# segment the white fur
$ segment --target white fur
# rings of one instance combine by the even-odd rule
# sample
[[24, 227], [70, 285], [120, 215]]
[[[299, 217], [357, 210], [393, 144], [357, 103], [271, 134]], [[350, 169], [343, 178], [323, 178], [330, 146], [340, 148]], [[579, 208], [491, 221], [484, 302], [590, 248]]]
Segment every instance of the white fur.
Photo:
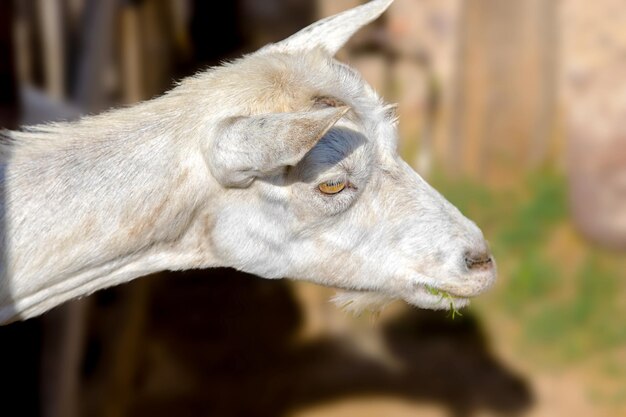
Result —
[[[396, 123], [383, 102], [355, 71], [333, 59], [331, 54], [359, 28], [384, 11], [391, 1], [377, 0], [332, 18], [287, 40], [232, 63], [188, 78], [163, 97], [75, 122], [31, 127], [19, 132], [5, 132], [6, 142], [2, 146], [3, 256], [0, 274], [0, 322], [32, 317], [70, 299], [156, 271], [228, 266], [269, 278], [289, 277], [376, 295], [373, 300], [400, 299], [424, 308], [448, 308], [450, 302], [428, 292], [427, 285], [450, 293], [459, 307], [491, 285], [495, 278], [495, 268], [468, 270], [463, 261], [465, 250], [488, 251], [480, 230], [417, 175], [396, 153]], [[317, 190], [320, 183], [341, 178], [352, 185], [332, 197]], [[327, 36], [319, 36], [319, 26]]]

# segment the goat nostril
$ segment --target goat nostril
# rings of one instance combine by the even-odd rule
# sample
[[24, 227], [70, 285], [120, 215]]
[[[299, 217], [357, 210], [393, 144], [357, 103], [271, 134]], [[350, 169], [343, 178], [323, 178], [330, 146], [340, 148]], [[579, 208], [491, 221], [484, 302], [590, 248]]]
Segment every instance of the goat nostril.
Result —
[[493, 262], [492, 258], [490, 254], [486, 252], [466, 252], [464, 258], [465, 264], [469, 270], [474, 270], [487, 269], [491, 268]]

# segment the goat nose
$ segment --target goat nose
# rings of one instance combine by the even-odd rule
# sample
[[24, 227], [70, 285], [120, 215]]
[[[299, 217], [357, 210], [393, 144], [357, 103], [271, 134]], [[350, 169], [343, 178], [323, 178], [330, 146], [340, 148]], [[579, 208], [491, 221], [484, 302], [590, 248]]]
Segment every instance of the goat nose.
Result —
[[493, 260], [491, 255], [489, 252], [485, 251], [467, 250], [464, 255], [464, 261], [467, 268], [472, 271], [485, 270], [490, 269], [493, 265]]

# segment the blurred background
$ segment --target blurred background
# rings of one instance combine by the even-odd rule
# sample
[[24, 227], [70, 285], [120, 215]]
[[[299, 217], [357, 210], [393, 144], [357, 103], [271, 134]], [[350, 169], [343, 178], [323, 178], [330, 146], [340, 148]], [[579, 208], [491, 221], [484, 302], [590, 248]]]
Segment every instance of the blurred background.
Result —
[[[338, 56], [357, 68], [388, 102], [399, 102], [401, 153], [417, 170], [484, 230], [499, 263], [499, 282], [453, 320], [449, 313], [423, 311], [396, 303], [379, 315], [348, 316], [327, 301], [335, 291], [304, 283], [264, 280], [227, 269], [159, 274], [73, 302], [36, 319], [0, 327], [2, 415], [58, 417], [93, 416], [310, 416], [626, 416], [626, 9], [622, 0], [396, 0], [384, 17], [360, 32]], [[317, 19], [362, 3], [356, 0], [234, 0], [215, 2], [195, 0], [7, 0], [0, 2], [0, 126], [9, 128], [55, 120], [67, 120], [158, 96], [183, 77], [285, 37]]]

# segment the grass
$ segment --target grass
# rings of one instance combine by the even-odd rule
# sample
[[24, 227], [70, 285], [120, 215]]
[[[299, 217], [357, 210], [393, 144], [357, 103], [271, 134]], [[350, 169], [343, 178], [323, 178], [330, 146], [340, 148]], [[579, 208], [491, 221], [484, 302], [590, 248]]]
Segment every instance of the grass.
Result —
[[433, 287], [427, 285], [425, 287], [428, 292], [432, 295], [436, 296], [440, 296], [442, 298], [439, 300], [447, 299], [449, 306], [450, 316], [453, 321], [457, 316], [462, 317], [461, 312], [457, 309], [452, 296], [448, 292], [437, 289]]

